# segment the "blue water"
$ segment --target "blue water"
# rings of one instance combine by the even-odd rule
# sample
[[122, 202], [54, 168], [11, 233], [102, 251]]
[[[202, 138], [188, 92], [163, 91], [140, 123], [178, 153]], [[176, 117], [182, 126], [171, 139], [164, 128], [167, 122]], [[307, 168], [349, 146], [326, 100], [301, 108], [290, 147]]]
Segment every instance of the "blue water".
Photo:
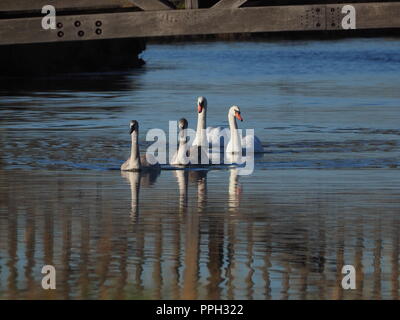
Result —
[[[400, 45], [399, 41], [390, 39], [364, 39], [366, 40], [249, 42], [229, 43], [200, 43], [181, 45], [150, 45], [143, 55], [148, 65], [141, 69], [123, 73], [73, 75], [29, 81], [22, 79], [13, 79], [11, 91], [5, 79], [1, 88], [0, 115], [4, 148], [16, 152], [14, 145], [25, 150], [25, 155], [4, 155], [9, 166], [26, 164], [33, 168], [46, 166], [46, 162], [59, 155], [62, 160], [79, 166], [96, 168], [99, 164], [94, 158], [103, 158], [103, 151], [106, 147], [110, 160], [106, 167], [116, 167], [124, 160], [129, 140], [125, 130], [130, 119], [140, 120], [142, 141], [148, 129], [155, 128], [168, 129], [168, 121], [186, 117], [190, 127], [195, 128], [197, 117], [195, 110], [196, 96], [203, 95], [209, 99], [208, 126], [227, 126], [227, 110], [232, 104], [240, 105], [245, 122], [240, 124], [242, 128], [253, 128], [265, 146], [268, 154], [258, 165], [268, 168], [285, 167], [319, 167], [314, 160], [323, 160], [322, 167], [398, 167], [398, 159], [400, 130], [398, 126], [400, 94], [398, 76], [400, 61], [397, 55]], [[84, 148], [84, 151], [66, 160], [62, 154], [67, 148]], [[40, 155], [34, 154], [27, 145], [40, 143]]]
[[[400, 39], [373, 38], [330, 41], [225, 42], [149, 45], [142, 57], [147, 63], [143, 68], [112, 73], [78, 74], [31, 79], [9, 78], [0, 80], [0, 298], [216, 298], [295, 299], [398, 298], [399, 217], [400, 113]], [[238, 177], [234, 169], [224, 168], [207, 171], [163, 171], [158, 175], [121, 175], [118, 168], [129, 155], [130, 142], [128, 128], [131, 118], [139, 121], [142, 152], [148, 144], [145, 140], [147, 130], [154, 128], [168, 129], [168, 120], [188, 119], [190, 128], [196, 128], [196, 99], [200, 94], [208, 98], [208, 126], [227, 126], [227, 111], [232, 104], [239, 105], [245, 120], [238, 126], [253, 129], [264, 145], [265, 153], [256, 158], [253, 175]], [[48, 295], [37, 289], [41, 280], [40, 265], [53, 262], [61, 271], [59, 291]], [[353, 263], [358, 273], [357, 291], [341, 290], [341, 266]]]

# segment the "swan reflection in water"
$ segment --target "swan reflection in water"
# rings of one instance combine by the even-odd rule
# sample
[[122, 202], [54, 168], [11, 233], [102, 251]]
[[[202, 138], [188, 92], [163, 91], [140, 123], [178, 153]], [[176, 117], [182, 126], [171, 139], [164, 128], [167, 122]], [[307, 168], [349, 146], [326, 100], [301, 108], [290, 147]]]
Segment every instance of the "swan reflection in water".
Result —
[[208, 170], [175, 170], [174, 174], [177, 180], [179, 192], [179, 213], [184, 213], [187, 211], [188, 203], [188, 188], [189, 182], [193, 184], [197, 185], [197, 198], [198, 208], [200, 209], [204, 208], [207, 200], [207, 178]]
[[240, 185], [239, 178], [238, 170], [237, 168], [233, 168], [231, 169], [230, 170], [229, 180], [228, 201], [228, 205], [229, 211], [236, 213], [237, 209], [239, 208], [242, 190], [241, 183]]
[[197, 171], [190, 171], [189, 174], [189, 181], [194, 184], [197, 185], [197, 204], [198, 212], [201, 212], [205, 207], [207, 203], [207, 177], [208, 171], [204, 170], [201, 170]]
[[[216, 298], [220, 296], [220, 286], [223, 276], [221, 273], [222, 264], [220, 254], [223, 247], [223, 238], [224, 228], [219, 218], [207, 215], [208, 195], [207, 177], [209, 170], [176, 170], [172, 173], [176, 177], [178, 193], [178, 207], [176, 212], [179, 216], [177, 226], [176, 224], [177, 239], [184, 238], [183, 250], [179, 249], [174, 253], [178, 260], [182, 252], [183, 265], [181, 286], [178, 281], [172, 289], [174, 298], [191, 299], [195, 299], [199, 298], [200, 275], [200, 268], [199, 263], [201, 251], [200, 249], [201, 237], [201, 222], [204, 217], [208, 222], [208, 226], [210, 238], [207, 268], [211, 274], [210, 282], [206, 288], [210, 295]], [[129, 182], [131, 190], [131, 215], [132, 221], [136, 222], [139, 217], [139, 189], [145, 185], [149, 186], [155, 182], [159, 174], [155, 171], [149, 172], [122, 172], [122, 176]], [[229, 210], [236, 214], [240, 203], [240, 187], [238, 170], [235, 168], [230, 171], [227, 187], [228, 196], [227, 200]], [[189, 196], [192, 194], [188, 190], [193, 187], [196, 191], [194, 195], [194, 202], [190, 202]], [[179, 272], [171, 274], [171, 279], [179, 279]], [[231, 272], [229, 278], [232, 283], [234, 278]], [[234, 265], [234, 264], [229, 265], [230, 272]], [[140, 284], [142, 275], [140, 275], [138, 280]], [[143, 270], [143, 267], [138, 267], [138, 270]], [[179, 243], [176, 248], [181, 248]], [[181, 264], [176, 262], [178, 266]]]
[[139, 197], [140, 189], [141, 185], [147, 187], [153, 185], [156, 181], [160, 174], [160, 171], [154, 170], [148, 171], [143, 172], [139, 171], [121, 171], [121, 176], [125, 178], [129, 182], [131, 191], [131, 211], [130, 215], [133, 222], [136, 222], [139, 215]]
[[[204, 210], [207, 204], [207, 170], [178, 170], [174, 172], [177, 179], [179, 190], [179, 213], [183, 215], [184, 220], [183, 227], [184, 225], [185, 245], [184, 249], [185, 255], [184, 260], [183, 283], [181, 291], [181, 298], [186, 299], [196, 299], [198, 295], [199, 271], [200, 243], [200, 217]], [[197, 210], [188, 210], [188, 188], [189, 182], [197, 186]]]
[[[187, 212], [188, 204], [188, 189], [189, 183], [197, 185], [197, 208], [199, 213], [205, 208], [207, 201], [207, 170], [175, 170], [174, 174], [176, 178], [179, 192], [179, 214], [183, 214]], [[121, 171], [121, 174], [129, 183], [131, 191], [131, 211], [130, 215], [133, 221], [137, 220], [139, 213], [139, 195], [141, 186], [147, 187], [153, 185], [161, 173], [157, 171], [139, 172]], [[242, 190], [241, 184], [239, 182], [239, 176], [237, 167], [230, 169], [228, 192], [228, 206], [229, 210], [238, 209], [240, 201]]]
[[183, 214], [186, 213], [187, 209], [188, 201], [188, 180], [189, 172], [186, 170], [176, 170], [174, 173], [177, 180], [179, 192], [179, 214]]

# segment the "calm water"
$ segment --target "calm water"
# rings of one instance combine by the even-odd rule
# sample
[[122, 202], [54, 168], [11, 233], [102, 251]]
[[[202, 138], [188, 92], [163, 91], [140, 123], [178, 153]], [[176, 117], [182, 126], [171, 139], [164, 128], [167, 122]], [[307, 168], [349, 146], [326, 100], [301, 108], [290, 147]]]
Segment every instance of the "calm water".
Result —
[[[399, 299], [400, 205], [400, 80], [400, 40], [386, 39], [359, 40], [240, 43], [201, 43], [186, 45], [150, 45], [142, 57], [148, 62], [144, 68], [123, 73], [86, 74], [49, 78], [0, 80], [0, 299], [49, 298], [72, 299], [209, 299]], [[196, 123], [195, 102], [197, 95], [204, 95], [209, 99], [208, 124], [227, 126], [227, 108], [233, 104], [240, 105], [245, 121], [239, 124], [243, 128], [253, 128], [267, 150], [257, 159], [254, 174], [238, 177], [236, 169], [184, 171], [164, 170], [159, 174], [122, 173], [117, 168], [129, 155], [128, 123], [132, 118], [140, 121], [143, 150], [146, 131], [151, 128], [168, 129], [168, 121], [186, 117], [193, 129]], [[41, 267], [46, 264], [55, 265], [57, 272], [57, 290], [49, 292], [41, 289]], [[357, 271], [357, 290], [341, 290], [341, 267], [351, 263]]]

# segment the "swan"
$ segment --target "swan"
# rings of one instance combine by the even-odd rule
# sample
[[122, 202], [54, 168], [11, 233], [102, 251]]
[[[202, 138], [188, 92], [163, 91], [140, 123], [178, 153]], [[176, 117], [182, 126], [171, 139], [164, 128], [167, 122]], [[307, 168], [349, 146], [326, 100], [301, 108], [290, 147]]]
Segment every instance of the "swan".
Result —
[[227, 141], [228, 136], [223, 128], [219, 127], [206, 127], [206, 120], [208, 103], [206, 97], [200, 96], [197, 101], [198, 113], [198, 118], [196, 134], [195, 138], [191, 146], [207, 146], [207, 145], [211, 148], [219, 145], [220, 149], [224, 147], [224, 141]]
[[204, 147], [200, 146], [193, 146], [193, 145], [189, 148], [187, 141], [187, 134], [186, 130], [188, 127], [188, 123], [185, 118], [181, 118], [178, 123], [179, 130], [179, 134], [178, 138], [179, 142], [177, 151], [175, 153], [170, 163], [173, 165], [182, 165], [205, 164], [209, 164], [209, 160], [208, 155]]
[[262, 144], [260, 140], [257, 136], [248, 135], [240, 139], [236, 119], [243, 121], [240, 110], [239, 106], [232, 106], [229, 110], [228, 114], [228, 118], [230, 130], [230, 138], [226, 148], [226, 153], [241, 153], [243, 148], [247, 148], [245, 149], [248, 150], [254, 146], [254, 151], [255, 153], [264, 151]]
[[189, 159], [187, 156], [188, 152], [187, 139], [186, 130], [188, 126], [188, 122], [185, 118], [181, 118], [178, 123], [179, 132], [178, 137], [178, 148], [174, 155], [173, 156], [171, 161], [169, 162], [173, 165], [185, 165], [189, 164]]
[[131, 146], [131, 156], [121, 166], [121, 170], [124, 171], [156, 170], [160, 170], [160, 164], [153, 158], [150, 164], [147, 158], [150, 157], [154, 157], [151, 155], [144, 155], [140, 156], [138, 141], [138, 136], [139, 126], [138, 121], [132, 120], [130, 123], [130, 132], [132, 145]]

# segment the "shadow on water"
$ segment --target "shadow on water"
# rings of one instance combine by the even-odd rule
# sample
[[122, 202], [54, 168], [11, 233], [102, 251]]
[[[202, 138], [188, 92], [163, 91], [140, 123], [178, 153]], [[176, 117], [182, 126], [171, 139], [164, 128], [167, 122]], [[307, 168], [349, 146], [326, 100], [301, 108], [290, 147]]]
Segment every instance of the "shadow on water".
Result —
[[79, 41], [9, 45], [1, 46], [0, 51], [0, 59], [7, 62], [0, 65], [0, 75], [18, 75], [30, 77], [38, 75], [47, 75], [83, 72], [93, 72], [119, 70], [125, 70], [143, 65], [144, 61], [137, 56], [145, 49], [145, 43], [143, 39], [128, 38], [126, 39], [106, 39], [90, 41]]
[[132, 75], [140, 75], [145, 71], [137, 68], [132, 70], [113, 72], [106, 72], [100, 73], [96, 72], [90, 73], [79, 73], [63, 74], [52, 76], [24, 77], [0, 77], [0, 96], [20, 96], [39, 93], [64, 92], [99, 92], [120, 91], [135, 90], [136, 84], [133, 82]]

